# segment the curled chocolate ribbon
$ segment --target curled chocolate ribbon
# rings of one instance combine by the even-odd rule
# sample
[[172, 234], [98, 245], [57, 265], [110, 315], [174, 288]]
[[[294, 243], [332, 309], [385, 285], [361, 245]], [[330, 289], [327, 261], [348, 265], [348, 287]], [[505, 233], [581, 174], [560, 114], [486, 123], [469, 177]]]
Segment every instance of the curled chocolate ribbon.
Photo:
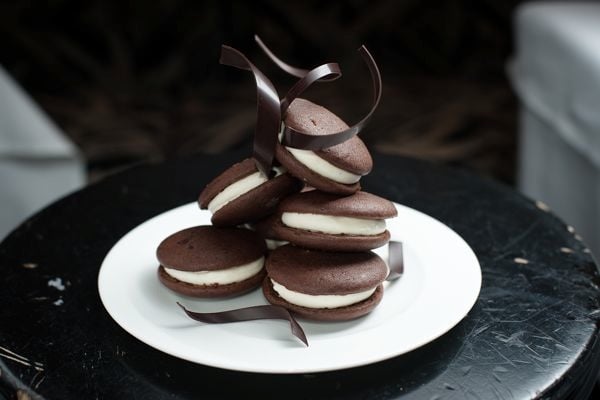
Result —
[[292, 102], [302, 93], [315, 82], [331, 77], [330, 81], [337, 79], [342, 75], [338, 63], [327, 63], [319, 66], [309, 71], [299, 80], [292, 87], [281, 102], [281, 115], [284, 115]]
[[223, 45], [221, 51], [220, 63], [226, 65], [252, 72], [255, 78], [257, 93], [257, 115], [256, 130], [254, 138], [253, 154], [258, 170], [268, 177], [271, 176], [271, 169], [274, 157], [274, 151], [278, 138], [278, 134], [280, 127], [281, 119], [279, 95], [270, 80], [239, 51], [231, 47]]
[[[296, 67], [290, 65], [284, 62], [275, 55], [263, 42], [258, 35], [254, 36], [256, 42], [266, 55], [281, 69], [285, 72], [291, 75], [296, 77], [301, 78], [305, 77], [310, 71], [309, 70]], [[322, 76], [317, 80], [324, 81], [331, 81], [335, 80], [339, 78], [339, 76]]]
[[[371, 76], [374, 90], [373, 103], [370, 110], [365, 117], [349, 128], [343, 131], [321, 136], [308, 135], [291, 127], [284, 126], [282, 142], [289, 147], [308, 150], [318, 150], [339, 144], [359, 133], [370, 120], [380, 101], [382, 92], [382, 81], [380, 72], [372, 56], [363, 44], [358, 50], [368, 66]], [[290, 104], [316, 81], [331, 81], [339, 78], [342, 74], [337, 63], [324, 64], [310, 71], [292, 66], [282, 61], [265, 45], [259, 37], [255, 34], [255, 40], [268, 57], [281, 69], [291, 75], [302, 78], [292, 87], [282, 102], [281, 113], [283, 117]]]
[[[327, 63], [310, 70], [294, 67], [280, 60], [262, 41], [259, 37], [255, 35], [255, 40], [270, 59], [284, 71], [300, 79], [288, 92], [283, 100], [279, 100], [278, 94], [270, 80], [239, 51], [231, 47], [223, 45], [221, 53], [220, 63], [252, 72], [256, 81], [257, 99], [257, 120], [253, 146], [253, 156], [259, 170], [267, 177], [272, 175], [271, 168], [273, 163], [275, 150], [282, 118], [291, 103], [315, 82], [320, 81], [331, 81], [337, 79], [341, 76], [339, 65], [335, 63]], [[321, 136], [308, 135], [289, 126], [284, 126], [282, 143], [290, 147], [309, 150], [318, 150], [339, 144], [359, 133], [370, 120], [381, 99], [382, 85], [380, 72], [373, 58], [364, 45], [358, 51], [366, 62], [371, 75], [374, 89], [374, 100], [371, 109], [367, 115], [357, 123], [343, 131]]]
[[267, 56], [281, 69], [291, 75], [301, 78], [288, 92], [285, 97], [281, 102], [281, 115], [284, 115], [291, 103], [296, 98], [313, 84], [318, 81], [324, 82], [337, 80], [342, 74], [338, 64], [332, 63], [323, 64], [311, 70], [304, 69], [292, 66], [279, 59], [264, 43], [257, 34], [254, 39]]
[[[382, 82], [379, 70], [372, 56], [364, 45], [357, 49], [367, 64], [371, 75], [373, 85], [374, 93], [373, 103], [369, 112], [358, 122], [347, 129], [342, 131], [326, 135], [318, 136], [309, 135], [288, 126], [284, 126], [282, 143], [286, 146], [300, 149], [311, 150], [318, 150], [339, 144], [358, 134], [368, 123], [379, 104], [382, 92]], [[298, 95], [308, 87], [307, 86], [298, 91]], [[287, 101], [291, 104], [291, 99]]]
[[202, 313], [189, 310], [178, 302], [177, 303], [189, 317], [197, 321], [207, 323], [222, 323], [237, 322], [264, 319], [280, 319], [289, 321], [292, 333], [308, 347], [308, 340], [302, 328], [289, 311], [283, 307], [272, 305], [266, 305], [254, 306], [220, 312]]
[[404, 269], [403, 250], [403, 246], [401, 242], [395, 241], [390, 241], [388, 244], [388, 266], [390, 271], [386, 280], [389, 281], [393, 281], [401, 277], [403, 273]]

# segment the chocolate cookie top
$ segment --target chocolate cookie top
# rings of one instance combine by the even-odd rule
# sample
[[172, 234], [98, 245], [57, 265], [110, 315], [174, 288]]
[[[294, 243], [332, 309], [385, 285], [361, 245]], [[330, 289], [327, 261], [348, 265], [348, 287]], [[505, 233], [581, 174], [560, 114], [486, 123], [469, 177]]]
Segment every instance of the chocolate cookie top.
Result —
[[256, 172], [258, 172], [253, 158], [248, 158], [235, 164], [224, 171], [210, 182], [201, 193], [199, 197], [199, 203], [202, 208], [207, 208], [209, 203], [222, 191], [227, 187], [239, 180]]
[[205, 271], [218, 270], [246, 264], [256, 260], [265, 255], [266, 251], [264, 240], [256, 233], [247, 229], [235, 228], [220, 228], [212, 226], [198, 226], [179, 231], [171, 235], [162, 241], [158, 247], [156, 253], [157, 258], [161, 265], [168, 268], [186, 271]]
[[340, 196], [319, 191], [314, 190], [295, 194], [288, 197], [282, 201], [279, 207], [279, 212], [288, 212], [307, 213], [372, 219], [385, 219], [397, 216], [397, 211], [392, 202], [386, 199], [364, 191], [359, 191], [352, 195], [348, 196]]
[[312, 295], [327, 294], [336, 294], [340, 295], [361, 292], [375, 287], [386, 279], [388, 271], [387, 266], [383, 260], [373, 252], [349, 253], [338, 253], [308, 250], [290, 245], [285, 245], [272, 251], [267, 259], [265, 266], [269, 277], [290, 290]]
[[[327, 109], [302, 98], [297, 98], [290, 105], [285, 116], [285, 124], [304, 133], [311, 135], [320, 136], [338, 132], [348, 129], [348, 125], [336, 115]], [[325, 160], [338, 167], [349, 172], [359, 175], [365, 175], [369, 173], [374, 165], [370, 154], [363, 141], [359, 137], [355, 136], [350, 139], [337, 145], [314, 152]]]

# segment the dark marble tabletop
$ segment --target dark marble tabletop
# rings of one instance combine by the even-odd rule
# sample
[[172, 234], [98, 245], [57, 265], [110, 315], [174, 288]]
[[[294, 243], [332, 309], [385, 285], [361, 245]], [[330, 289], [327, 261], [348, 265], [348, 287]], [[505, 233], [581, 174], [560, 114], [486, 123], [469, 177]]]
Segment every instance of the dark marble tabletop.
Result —
[[599, 324], [600, 316], [600, 277], [591, 253], [573, 229], [561, 221], [542, 203], [529, 200], [507, 187], [465, 172], [406, 158], [375, 155], [375, 170], [362, 181], [365, 189], [431, 215], [457, 231], [474, 250], [482, 266], [483, 282], [479, 299], [467, 317], [447, 334], [423, 347], [404, 355], [371, 365], [339, 371], [311, 374], [283, 375], [236, 372], [186, 362], [157, 351], [129, 335], [112, 320], [101, 303], [97, 289], [98, 268], [107, 252], [122, 235], [154, 215], [194, 200], [207, 181], [242, 155], [233, 154], [218, 156], [203, 156], [134, 168], [107, 178], [58, 202], [29, 219], [0, 244], [0, 398], [26, 394], [32, 399], [119, 399], [266, 398], [489, 399], [588, 399], [600, 368]]

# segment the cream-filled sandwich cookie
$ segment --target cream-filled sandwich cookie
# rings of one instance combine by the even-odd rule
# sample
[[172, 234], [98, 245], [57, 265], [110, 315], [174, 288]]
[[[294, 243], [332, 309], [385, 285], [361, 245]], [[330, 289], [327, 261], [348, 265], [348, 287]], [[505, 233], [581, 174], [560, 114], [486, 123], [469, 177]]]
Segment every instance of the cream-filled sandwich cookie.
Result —
[[270, 303], [282, 306], [305, 318], [317, 320], [332, 321], [350, 320], [365, 315], [374, 309], [383, 297], [383, 283], [388, 273], [388, 268], [384, 261], [373, 252], [347, 253], [339, 253], [309, 250], [289, 245], [278, 248], [270, 253], [266, 262], [267, 276], [263, 282], [263, 294]]
[[281, 246], [288, 244], [289, 242], [280, 238], [273, 230], [273, 226], [277, 223], [277, 219], [278, 219], [276, 215], [272, 215], [268, 217], [253, 224], [251, 224], [250, 228], [256, 231], [265, 241], [268, 250], [273, 250]]
[[269, 179], [258, 171], [254, 159], [248, 158], [234, 165], [223, 172], [209, 183], [201, 193], [198, 200], [201, 209], [208, 209], [212, 214], [211, 223], [216, 226], [235, 226], [249, 222], [256, 221], [274, 212], [280, 200], [287, 195], [301, 190], [303, 184], [286, 172], [284, 168], [274, 167], [274, 177]]
[[[321, 191], [344, 195], [348, 195], [354, 193], [360, 189], [360, 178], [371, 171], [373, 163], [370, 153], [363, 142], [357, 135], [341, 143], [318, 151], [298, 149], [277, 144], [276, 151], [276, 158], [292, 175]], [[335, 133], [348, 129], [348, 125], [332, 112], [323, 107], [301, 98], [297, 98], [291, 104], [284, 118], [284, 124], [306, 134], [320, 136]]]
[[384, 245], [390, 240], [390, 234], [386, 227], [386, 219], [395, 217], [397, 213], [395, 206], [390, 201], [375, 195], [361, 191], [349, 196], [342, 196], [316, 191], [309, 191], [291, 195], [280, 203], [277, 214], [278, 219], [271, 229], [281, 240], [286, 240], [295, 245], [311, 249], [331, 251], [356, 252], [370, 250]]
[[161, 282], [171, 290], [184, 295], [196, 297], [216, 297], [237, 295], [246, 292], [259, 286], [265, 275], [264, 264], [266, 253], [266, 247], [262, 238], [254, 232], [246, 229], [236, 228], [222, 228], [211, 226], [198, 226], [179, 231], [171, 235], [162, 241], [155, 252], [159, 262], [158, 275]]

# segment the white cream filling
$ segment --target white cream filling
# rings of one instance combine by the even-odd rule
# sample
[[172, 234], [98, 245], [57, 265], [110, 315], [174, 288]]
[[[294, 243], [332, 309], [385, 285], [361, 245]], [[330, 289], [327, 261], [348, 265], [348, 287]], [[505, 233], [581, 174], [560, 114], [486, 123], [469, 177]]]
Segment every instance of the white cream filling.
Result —
[[338, 167], [330, 163], [317, 155], [313, 151], [293, 148], [285, 146], [285, 148], [302, 164], [314, 172], [320, 175], [339, 183], [346, 184], [352, 184], [358, 182], [362, 176], [353, 174]]
[[[217, 212], [222, 207], [244, 194], [266, 182], [268, 179], [261, 172], [256, 172], [243, 178], [226, 187], [224, 190], [219, 193], [209, 202], [208, 207], [209, 211], [213, 214]], [[273, 169], [276, 173], [277, 177], [286, 171], [282, 168], [274, 167]]]
[[376, 220], [356, 218], [351, 217], [335, 216], [307, 213], [303, 213], [283, 212], [281, 219], [284, 225], [294, 228], [331, 234], [362, 235], [360, 236], [382, 234], [386, 229], [386, 224], [385, 220]]
[[180, 281], [196, 285], [207, 285], [216, 284], [223, 285], [242, 281], [248, 279], [260, 272], [263, 267], [264, 261], [264, 257], [261, 258], [246, 264], [225, 269], [208, 271], [184, 271], [167, 268], [164, 268], [167, 274]]
[[301, 306], [311, 308], [335, 308], [342, 307], [357, 303], [366, 299], [372, 295], [376, 289], [375, 288], [360, 292], [342, 295], [311, 295], [286, 289], [286, 287], [271, 279], [273, 285], [273, 289], [284, 299], [290, 303]]

